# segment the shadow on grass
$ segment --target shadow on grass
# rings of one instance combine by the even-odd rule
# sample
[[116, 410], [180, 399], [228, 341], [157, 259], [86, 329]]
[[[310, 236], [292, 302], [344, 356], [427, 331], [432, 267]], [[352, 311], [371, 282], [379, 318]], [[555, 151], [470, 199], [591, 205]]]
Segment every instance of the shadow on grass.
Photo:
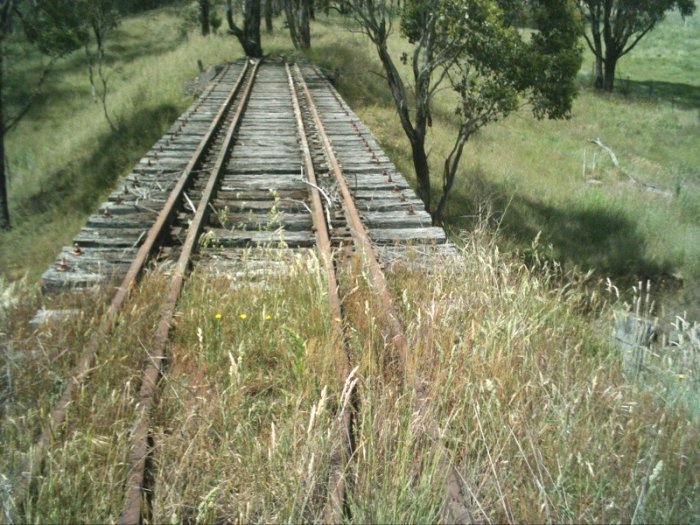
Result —
[[486, 202], [493, 206], [496, 221], [500, 221], [501, 231], [509, 245], [520, 250], [526, 258], [532, 254], [531, 243], [541, 231], [539, 255], [551, 258], [562, 263], [566, 267], [575, 266], [584, 270], [593, 269], [600, 275], [611, 277], [621, 284], [634, 284], [639, 280], [651, 279], [655, 282], [668, 280], [673, 270], [669, 264], [662, 264], [647, 257], [643, 238], [638, 234], [636, 224], [619, 211], [604, 207], [579, 208], [574, 206], [556, 207], [517, 193], [504, 185], [492, 183], [478, 173], [472, 173], [470, 183], [462, 190], [452, 195], [446, 218], [447, 224], [461, 228], [473, 227], [479, 204]]
[[384, 78], [380, 76], [383, 72], [380, 65], [375, 63], [374, 55], [368, 55], [365, 48], [358, 48], [348, 44], [335, 42], [319, 44], [308, 52], [308, 58], [318, 65], [334, 73], [334, 82], [339, 92], [348, 103], [356, 109], [360, 106], [367, 105], [385, 105], [393, 108], [394, 103]]
[[169, 38], [150, 38], [145, 43], [141, 35], [135, 36], [119, 27], [110, 34], [109, 56], [107, 54], [107, 65], [112, 67], [129, 63], [146, 56], [159, 56], [170, 52], [181, 44], [187, 37], [188, 35], [174, 32]]
[[[52, 64], [43, 89], [34, 98], [29, 117], [34, 116], [39, 119], [43, 108], [64, 104], [66, 100], [80, 96], [87, 103], [92, 102], [91, 89], [88, 78], [88, 68], [86, 56], [83, 49], [79, 49]], [[111, 78], [119, 68], [145, 57], [157, 57], [170, 52], [178, 46], [185, 37], [179, 34], [167, 35], [167, 38], [158, 38], [155, 34], [145, 40], [136, 36], [121, 28], [117, 28], [109, 36], [105, 60], [106, 74]], [[23, 107], [28, 97], [36, 87], [46, 68], [48, 60], [25, 42], [17, 40], [11, 44], [14, 52], [23, 54], [20, 60], [13, 63], [10, 72], [5, 78], [4, 96], [9, 113]], [[70, 79], [74, 83], [69, 85], [56, 84], [58, 80]]]
[[675, 83], [655, 80], [643, 81], [620, 80], [618, 84], [621, 95], [643, 101], [664, 101], [686, 109], [696, 109], [700, 108], [700, 86], [693, 85], [682, 83]]
[[19, 226], [24, 222], [44, 214], [57, 213], [63, 209], [84, 212], [91, 212], [100, 197], [113, 186], [118, 177], [131, 167], [163, 133], [180, 113], [174, 105], [165, 104], [155, 108], [135, 111], [131, 119], [123, 121], [116, 132], [103, 134], [90, 157], [72, 162], [58, 170], [48, 177], [39, 192], [19, 202], [14, 203], [13, 216], [14, 223]]
[[[634, 80], [623, 78], [616, 80], [613, 96], [637, 102], [644, 102], [648, 103], [663, 102], [685, 109], [700, 109], [700, 85], [695, 85], [677, 82], [670, 82], [655, 80]], [[578, 80], [583, 88], [602, 95], [607, 95], [607, 93], [593, 89], [593, 81], [591, 75], [581, 75]]]

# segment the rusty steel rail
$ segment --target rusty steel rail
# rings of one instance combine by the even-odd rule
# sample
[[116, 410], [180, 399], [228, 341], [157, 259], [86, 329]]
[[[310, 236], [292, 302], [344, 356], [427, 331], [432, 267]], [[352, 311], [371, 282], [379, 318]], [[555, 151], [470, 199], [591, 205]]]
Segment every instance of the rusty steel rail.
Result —
[[[307, 136], [293, 76], [289, 64], [285, 64], [290, 88], [304, 162], [304, 173], [309, 184], [313, 223], [319, 251], [326, 276], [331, 328], [335, 345], [334, 360], [336, 367], [338, 381], [342, 388], [351, 373], [351, 365], [343, 329], [341, 303], [339, 295], [330, 237]], [[343, 507], [345, 500], [345, 480], [344, 471], [352, 455], [351, 420], [350, 410], [344, 410], [341, 417], [340, 442], [331, 455], [331, 462], [334, 468], [329, 480], [329, 499], [324, 512], [324, 520], [328, 523], [342, 523]]]
[[[192, 179], [196, 166], [200, 163], [215, 137], [223, 117], [227, 113], [245, 78], [247, 67], [247, 62], [235, 85], [218, 112], [177, 182], [163, 208], [145, 238], [112, 300], [97, 329], [92, 335], [77, 364], [71, 373], [70, 378], [60, 398], [54, 405], [48, 425], [43, 429], [30, 454], [23, 472], [27, 474], [17, 491], [16, 505], [19, 509], [26, 500], [34, 474], [41, 464], [50, 439], [54, 432], [64, 421], [67, 409], [77, 389], [92, 369], [101, 339], [112, 331], [122, 307], [142, 274], [143, 270], [162, 240], [165, 233], [174, 218], [178, 204], [181, 200], [185, 189]], [[202, 103], [218, 85], [230, 66], [218, 75], [219, 80], [213, 83], [204, 92], [197, 107], [201, 107]]]
[[[317, 107], [303, 77], [300, 67], [295, 64], [296, 71], [326, 156], [341, 194], [343, 203], [343, 210], [356, 249], [369, 269], [370, 283], [381, 305], [381, 315], [398, 357], [398, 365], [400, 369], [402, 384], [408, 383], [416, 392], [417, 411], [422, 414], [428, 401], [424, 386], [420, 383], [414, 370], [408, 370], [409, 344], [396, 307], [389, 291], [386, 279], [369, 236], [353, 198], [342, 170], [336, 156]], [[444, 481], [445, 499], [442, 520], [447, 523], [461, 523], [472, 522], [471, 514], [464, 504], [465, 497], [462, 491], [460, 476], [453, 463], [443, 456], [439, 470], [446, 473]], [[439, 429], [435, 421], [430, 418], [427, 434], [434, 441], [439, 441]], [[338, 95], [331, 86], [332, 95], [338, 100]]]
[[343, 210], [354, 241], [355, 247], [368, 265], [370, 273], [371, 283], [381, 303], [385, 322], [390, 332], [390, 337], [398, 354], [400, 368], [405, 371], [409, 345], [403, 328], [400, 322], [394, 302], [388, 290], [387, 282], [371, 241], [358, 211], [344, 175], [327, 134], [318, 110], [297, 64], [295, 66], [306, 100], [314, 120], [328, 160], [341, 194], [343, 202]]
[[[132, 442], [127, 462], [128, 472], [125, 500], [119, 520], [120, 524], [139, 524], [142, 520], [142, 501], [147, 457], [149, 449], [148, 442], [151, 409], [154, 405], [157, 383], [166, 354], [171, 323], [197, 241], [202, 229], [216, 185], [224, 171], [226, 162], [229, 157], [234, 135], [238, 127], [250, 95], [261, 60], [257, 60], [254, 65], [247, 84], [227, 132], [190, 226], [171, 279], [169, 291], [163, 304], [159, 321], [142, 379], [137, 410], [136, 420], [132, 434]], [[245, 77], [248, 62], [246, 62]]]

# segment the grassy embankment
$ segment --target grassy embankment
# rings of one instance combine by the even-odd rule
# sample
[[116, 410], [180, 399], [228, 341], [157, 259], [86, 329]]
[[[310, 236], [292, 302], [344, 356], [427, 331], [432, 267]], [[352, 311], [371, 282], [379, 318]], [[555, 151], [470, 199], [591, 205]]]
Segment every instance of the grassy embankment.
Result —
[[[697, 414], [682, 399], [697, 386], [697, 371], [669, 354], [647, 362], [662, 372], [633, 380], [622, 373], [622, 360], [593, 329], [608, 297], [574, 283], [560, 289], [553, 284], [576, 279], [540, 264], [534, 272], [497, 249], [492, 235], [479, 230], [467, 237], [464, 257], [429, 276], [408, 273], [391, 276], [422, 378], [430, 382], [430, 410], [443, 430], [442, 441], [473, 496], [474, 517], [484, 521], [696, 521], [700, 518]], [[315, 265], [298, 264], [289, 276], [270, 278], [264, 286], [194, 276], [181, 300], [156, 420], [154, 517], [160, 522], [194, 518], [207, 523], [222, 518], [265, 521], [301, 521], [321, 516], [329, 455], [329, 436], [342, 387], [334, 384], [321, 278]], [[488, 198], [515, 210], [529, 200], [548, 210], [559, 209], [562, 225], [547, 215], [506, 213], [502, 222], [505, 245], [527, 245], [539, 228], [549, 243], [562, 226], [572, 229], [581, 251], [554, 242], [555, 255], [583, 266], [596, 263], [603, 272], [623, 268], [627, 237], [652, 238], [654, 212], [664, 219], [660, 242], [671, 242], [677, 224], [667, 202], [630, 188], [599, 157], [594, 175], [606, 184], [589, 188], [580, 174], [586, 139], [601, 137], [626, 162], [617, 140], [634, 147], [638, 165], [661, 167], [636, 178], [661, 184], [694, 155], [682, 134], [697, 132], [693, 110], [632, 97], [602, 97], [584, 90], [571, 123], [538, 123], [522, 114], [486, 130], [470, 148], [464, 179], [449, 214], [456, 225]], [[86, 194], [90, 185], [105, 194], [111, 181], [133, 163], [188, 100], [181, 93], [181, 82], [194, 74], [196, 57], [212, 64], [238, 52], [228, 37], [180, 41], [173, 12], [160, 11], [124, 22], [123, 56], [150, 52], [135, 39], [145, 27], [157, 53], [135, 57], [115, 73], [112, 106], [124, 122], [139, 122], [145, 133], [124, 130], [113, 143], [98, 108], [91, 104], [86, 86], [78, 97], [70, 95], [84, 77], [77, 55], [59, 76], [68, 92], [35, 109], [10, 139], [11, 155], [27, 164], [14, 164], [13, 198], [18, 229], [2, 238], [4, 272], [38, 274], [76, 230], [95, 201]], [[21, 521], [111, 521], [118, 514], [125, 475], [126, 443], [136, 396], [139, 369], [155, 323], [152, 298], [163, 284], [158, 274], [150, 276], [103, 346], [90, 382], [80, 392], [52, 448], [44, 479]], [[361, 274], [345, 277], [344, 291], [362, 402], [357, 437], [356, 469], [351, 474], [349, 505], [354, 521], [434, 522], [440, 505], [437, 445], [421, 439], [409, 392], [397, 391], [389, 379], [384, 342], [374, 335], [375, 307]], [[5, 292], [0, 318], [4, 338], [0, 469], [3, 515], [15, 517], [11, 497], [24, 457], [95, 321], [86, 313], [75, 323], [50, 324], [35, 332], [25, 323], [40, 304], [94, 311], [102, 298], [39, 298], [30, 285]], [[318, 22], [313, 57], [331, 67], [341, 67], [340, 87], [406, 173], [410, 173], [405, 145], [381, 81], [370, 73], [371, 51], [354, 35], [339, 32], [335, 23]], [[669, 151], [640, 147], [610, 120], [623, 111], [630, 129], [641, 129], [649, 145], [676, 129]], [[639, 242], [637, 264], [663, 267], [651, 243]], [[436, 161], [449, 126], [437, 117], [432, 159]], [[598, 218], [606, 228], [604, 243], [583, 237], [596, 235], [582, 217]], [[289, 49], [280, 31], [266, 44], [269, 51]], [[633, 224], [618, 232], [610, 214]], [[685, 268], [684, 261], [669, 254], [669, 267]], [[655, 114], [659, 128], [640, 127]], [[517, 225], [534, 225], [519, 239]], [[607, 253], [620, 240], [620, 255]], [[590, 116], [601, 113], [602, 125]]]

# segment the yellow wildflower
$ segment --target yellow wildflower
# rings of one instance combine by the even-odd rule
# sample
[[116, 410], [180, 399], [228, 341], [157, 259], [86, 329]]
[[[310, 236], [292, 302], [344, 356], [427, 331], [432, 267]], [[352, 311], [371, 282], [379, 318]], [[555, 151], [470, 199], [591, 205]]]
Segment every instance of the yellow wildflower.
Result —
[[265, 316], [265, 320], [271, 320], [272, 318], [272, 316], [268, 314], [266, 315]]
[[222, 314], [220, 313], [216, 313], [214, 317], [215, 319], [220, 320], [222, 318]]
[[247, 319], [248, 315], [244, 313], [240, 313], [242, 314], [239, 314], [239, 318], [242, 319]]

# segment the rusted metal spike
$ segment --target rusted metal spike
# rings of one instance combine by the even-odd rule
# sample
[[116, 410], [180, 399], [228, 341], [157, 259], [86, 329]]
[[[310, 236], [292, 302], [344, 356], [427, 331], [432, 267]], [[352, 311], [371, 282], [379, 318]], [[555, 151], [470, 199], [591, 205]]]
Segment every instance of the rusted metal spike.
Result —
[[407, 214], [410, 215], [415, 215], [415, 211], [413, 207], [413, 205], [409, 205], [408, 209], [407, 210]]
[[401, 202], [406, 202], [407, 198], [406, 197], [402, 192], [399, 196], [400, 203]]
[[111, 212], [110, 214], [109, 208], [105, 207], [103, 211], [103, 215], [106, 219], [107, 218], [111, 217]]
[[82, 251], [78, 243], [76, 242], [74, 242], [72, 252], [72, 254], [76, 256], [80, 256], [82, 253]]
[[60, 272], [64, 272], [68, 270], [68, 265], [67, 261], [65, 257], [62, 257], [56, 265], [56, 271]]

